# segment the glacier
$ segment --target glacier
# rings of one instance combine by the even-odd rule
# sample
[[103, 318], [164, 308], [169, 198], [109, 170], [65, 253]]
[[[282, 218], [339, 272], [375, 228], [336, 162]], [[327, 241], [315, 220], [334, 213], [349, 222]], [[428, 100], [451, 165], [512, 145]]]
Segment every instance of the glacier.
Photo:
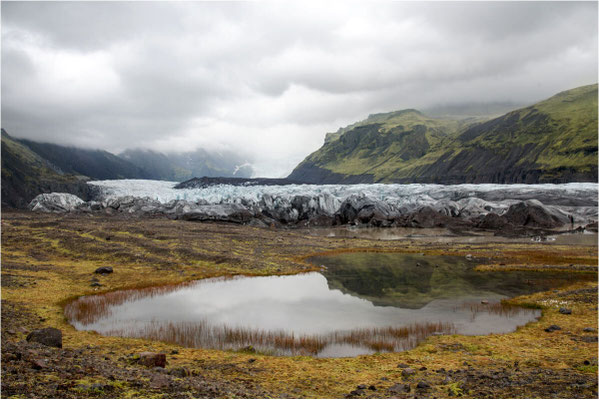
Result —
[[[88, 182], [97, 194], [94, 201], [75, 205], [76, 210], [88, 211], [109, 210], [131, 213], [159, 213], [182, 219], [229, 221], [243, 223], [259, 218], [267, 223], [296, 224], [304, 220], [314, 225], [349, 224], [368, 224], [376, 226], [389, 226], [393, 224], [419, 225], [422, 219], [438, 218], [434, 215], [478, 223], [490, 213], [510, 220], [506, 223], [528, 224], [532, 221], [536, 225], [550, 228], [572, 224], [583, 225], [596, 223], [598, 212], [598, 183], [538, 184], [466, 184], [456, 185], [422, 184], [289, 185], [273, 186], [237, 186], [222, 184], [200, 188], [174, 189], [178, 182], [127, 179]], [[506, 222], [487, 218], [486, 225]]]

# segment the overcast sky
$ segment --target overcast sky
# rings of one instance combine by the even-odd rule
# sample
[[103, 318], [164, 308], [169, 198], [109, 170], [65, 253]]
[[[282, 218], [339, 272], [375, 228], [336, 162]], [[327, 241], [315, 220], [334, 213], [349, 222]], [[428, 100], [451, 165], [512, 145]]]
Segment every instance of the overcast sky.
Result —
[[202, 147], [211, 150], [227, 149], [241, 153], [251, 161], [258, 176], [286, 176], [303, 158], [322, 145], [325, 133], [364, 118], [370, 113], [466, 102], [511, 102], [529, 104], [569, 88], [597, 82], [597, 3], [552, 2], [488, 3], [314, 2], [297, 2], [101, 3], [62, 3], [2, 2], [2, 127], [14, 136], [118, 152], [137, 147], [163, 151], [184, 151]]

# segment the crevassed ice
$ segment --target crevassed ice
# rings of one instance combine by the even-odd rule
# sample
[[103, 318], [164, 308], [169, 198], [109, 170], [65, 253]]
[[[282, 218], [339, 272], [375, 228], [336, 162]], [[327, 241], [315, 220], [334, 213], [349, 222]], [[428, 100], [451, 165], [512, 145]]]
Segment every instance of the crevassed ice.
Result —
[[331, 214], [337, 211], [343, 201], [351, 196], [365, 197], [388, 204], [396, 209], [406, 211], [413, 210], [423, 206], [430, 206], [440, 211], [450, 213], [456, 209], [473, 214], [482, 214], [491, 211], [500, 213], [516, 202], [526, 200], [536, 200], [557, 211], [579, 216], [584, 219], [597, 219], [598, 185], [593, 183], [541, 184], [472, 184], [450, 185], [428, 184], [384, 184], [249, 186], [218, 185], [199, 189], [173, 189], [178, 182], [148, 180], [106, 180], [87, 182], [101, 189], [103, 200], [113, 199], [128, 196], [151, 199], [164, 204], [176, 199], [207, 204], [223, 204], [232, 203], [248, 205], [260, 204], [272, 207], [289, 207], [294, 196], [305, 196], [309, 198], [309, 203]]

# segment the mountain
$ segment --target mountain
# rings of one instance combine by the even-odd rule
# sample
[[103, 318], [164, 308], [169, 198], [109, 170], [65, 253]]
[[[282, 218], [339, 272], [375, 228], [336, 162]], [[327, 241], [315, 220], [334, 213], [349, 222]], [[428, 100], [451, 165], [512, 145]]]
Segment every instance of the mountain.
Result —
[[119, 156], [144, 170], [154, 179], [177, 181], [182, 181], [197, 177], [232, 177], [247, 178], [251, 177], [253, 170], [248, 162], [235, 153], [226, 151], [220, 152], [211, 152], [201, 149], [192, 152], [178, 153], [163, 153], [147, 150], [134, 149], [123, 151]]
[[300, 163], [289, 176], [288, 179], [310, 183], [368, 183], [372, 182], [397, 183], [530, 183], [584, 181], [597, 181], [597, 83], [562, 92], [542, 102], [513, 111], [496, 118], [475, 117], [464, 119], [431, 117], [412, 109], [373, 115], [362, 121], [327, 135], [323, 146]]
[[23, 208], [38, 194], [46, 192], [67, 192], [75, 194], [86, 200], [90, 198], [92, 192], [82, 176], [71, 174], [66, 174], [57, 167], [31, 150], [26, 146], [10, 136], [2, 128], [1, 135], [1, 200], [2, 208], [8, 207]]
[[103, 150], [91, 150], [14, 138], [2, 129], [2, 207], [24, 208], [38, 194], [52, 191], [72, 193], [86, 200], [90, 198], [92, 190], [85, 182], [89, 180], [124, 179], [149, 179], [183, 181], [195, 177], [214, 176], [246, 178], [252, 175], [252, 168], [247, 162], [232, 152], [210, 153], [202, 149], [191, 152], [166, 154], [142, 150], [129, 150], [118, 156]]
[[153, 176], [138, 166], [124, 159], [106, 151], [100, 150], [93, 150], [62, 146], [49, 143], [41, 143], [23, 139], [18, 140], [34, 152], [51, 163], [65, 173], [81, 175], [97, 180], [116, 179], [149, 179]]

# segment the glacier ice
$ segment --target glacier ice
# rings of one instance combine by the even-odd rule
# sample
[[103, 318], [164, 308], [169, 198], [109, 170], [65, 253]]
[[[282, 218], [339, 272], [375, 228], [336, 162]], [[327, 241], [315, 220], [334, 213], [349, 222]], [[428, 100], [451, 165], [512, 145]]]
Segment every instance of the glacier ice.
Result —
[[532, 200], [537, 201], [551, 214], [566, 222], [571, 214], [577, 223], [588, 223], [597, 220], [598, 194], [598, 185], [594, 183], [542, 184], [529, 185], [525, 184], [473, 184], [451, 185], [427, 184], [383, 184], [248, 186], [217, 185], [204, 188], [186, 189], [173, 189], [177, 182], [146, 180], [109, 180], [88, 182], [98, 188], [100, 195], [99, 201], [109, 207], [114, 203], [130, 211], [149, 211], [160, 207], [165, 214], [183, 214], [197, 211], [198, 206], [235, 205], [242, 206], [254, 215], [262, 214], [283, 222], [293, 222], [306, 216], [322, 215], [331, 217], [338, 213], [343, 203], [375, 205], [383, 212], [393, 215], [404, 215], [428, 207], [446, 216], [470, 219], [492, 213], [499, 215], [505, 214], [510, 207], [518, 203]]

